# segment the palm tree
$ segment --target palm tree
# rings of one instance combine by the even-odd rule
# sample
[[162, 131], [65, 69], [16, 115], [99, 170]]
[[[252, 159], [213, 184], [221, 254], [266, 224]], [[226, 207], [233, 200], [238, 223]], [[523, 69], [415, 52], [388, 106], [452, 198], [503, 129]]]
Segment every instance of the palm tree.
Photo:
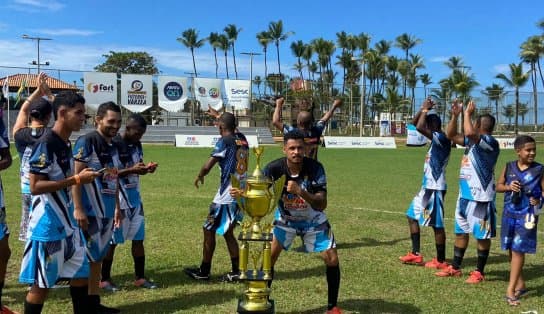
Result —
[[285, 33], [284, 33], [282, 20], [280, 20], [276, 22], [270, 22], [268, 32], [270, 39], [275, 42], [274, 43], [276, 47], [277, 54], [278, 68], [278, 72], [281, 77], [280, 55], [279, 50], [280, 41], [282, 41], [286, 40], [288, 36], [289, 36], [295, 33], [290, 31]]
[[527, 103], [520, 103], [519, 108], [519, 115], [521, 116], [522, 122], [522, 126], [525, 125], [525, 115], [529, 112], [528, 105]]
[[345, 51], [350, 50], [350, 39], [351, 35], [349, 35], [344, 31], [341, 32], [337, 32], [336, 34], [337, 38], [337, 43], [338, 47], [342, 49], [341, 51], [341, 55], [336, 57], [339, 59], [338, 64], [342, 67], [343, 71], [342, 88], [342, 95], [345, 91], [346, 75], [347, 69], [351, 60], [351, 56], [349, 62], [345, 59], [348, 58], [348, 53], [347, 55]]
[[227, 79], [229, 79], [228, 62], [228, 51], [230, 47], [230, 43], [228, 38], [226, 35], [222, 34], [220, 34], [218, 39], [219, 45], [219, 47], [224, 53], [225, 64], [226, 74]]
[[453, 56], [449, 58], [448, 61], [444, 62], [445, 65], [449, 68], [454, 71], [464, 66], [464, 64], [461, 57], [455, 56]]
[[532, 88], [533, 92], [534, 108], [534, 130], [536, 131], [538, 127], [537, 119], [538, 115], [538, 101], [537, 78], [538, 80], [537, 63], [539, 68], [539, 63], [541, 52], [544, 52], [542, 49], [542, 36], [531, 36], [521, 45], [521, 49], [520, 56], [522, 61], [530, 65], [530, 72]]
[[[417, 44], [421, 43], [421, 39], [419, 39], [406, 33], [403, 33], [395, 39], [395, 46], [401, 49], [405, 52], [405, 61], [409, 62], [408, 61], [409, 54], [409, 50], [416, 46]], [[404, 77], [403, 78], [403, 98], [406, 98], [407, 76], [406, 76]]]
[[211, 32], [208, 38], [208, 40], [209, 44], [213, 47], [215, 64], [215, 77], [218, 78], [218, 70], [219, 66], [217, 56], [217, 48], [221, 47], [220, 46], [219, 38], [219, 34], [214, 32]]
[[301, 61], [301, 57], [302, 58], [304, 54], [305, 46], [304, 42], [301, 40], [296, 41], [292, 42], [290, 47], [293, 54], [297, 59], [297, 62], [295, 66], [297, 69], [302, 80], [304, 79], [303, 76], [302, 70], [304, 66]]
[[305, 44], [304, 47], [304, 51], [302, 55], [302, 57], [306, 62], [306, 66], [308, 73], [308, 79], [313, 80], [311, 74], [312, 73], [311, 68], [311, 61], [313, 54], [313, 49], [312, 45], [308, 44]]
[[242, 28], [237, 28], [236, 25], [232, 24], [228, 24], [224, 29], [224, 31], [232, 48], [232, 52], [234, 68], [235, 72], [235, 78], [238, 79], [237, 67], [236, 62], [235, 46], [235, 42], [237, 39], [238, 35], [242, 30]]
[[500, 125], [499, 116], [500, 118], [499, 107], [499, 102], [506, 94], [506, 92], [504, 92], [504, 87], [498, 84], [494, 83], [492, 85], [485, 88], [485, 89], [486, 90], [481, 92], [488, 96], [489, 101], [494, 101], [495, 103], [495, 113], [497, 121], [497, 125]]
[[515, 109], [513, 108], [517, 105], [513, 104], [508, 104], [510, 105], [504, 106], [501, 108], [503, 109], [502, 114], [503, 116], [508, 119], [508, 125], [510, 128], [511, 124], [511, 120], [513, 116], [514, 118], [515, 113]]
[[527, 82], [529, 78], [528, 72], [523, 72], [523, 66], [521, 62], [518, 64], [513, 63], [509, 65], [510, 72], [508, 76], [502, 73], [498, 74], [496, 77], [504, 82], [507, 86], [515, 88], [515, 131], [516, 136], [518, 133], [518, 127], [519, 105], [519, 89], [524, 86]]
[[194, 51], [195, 48], [199, 48], [203, 46], [206, 40], [207, 39], [198, 39], [198, 32], [195, 28], [190, 28], [184, 31], [183, 30], [181, 37], [177, 37], [177, 41], [181, 43], [185, 46], [190, 49], [192, 56], [193, 65], [195, 77], [198, 77], [198, 73], [196, 68], [196, 64], [195, 60]]
[[[267, 67], [267, 49], [269, 42], [270, 44], [271, 39], [267, 31], [262, 31], [256, 35], [256, 37], [259, 43], [263, 48], [264, 60], [264, 65], [265, 71], [264, 75], [265, 81], [268, 76]], [[266, 89], [267, 85], [265, 82], [264, 87], [264, 92], [266, 95]]]
[[424, 87], [424, 97], [426, 100], [427, 96], [427, 86], [433, 83], [431, 80], [431, 76], [429, 74], [425, 73], [419, 76], [419, 78]]
[[259, 96], [260, 95], [261, 95], [260, 91], [260, 87], [262, 83], [262, 80], [260, 76], [258, 75], [257, 74], [254, 78], [253, 84], [254, 83], [257, 87]]

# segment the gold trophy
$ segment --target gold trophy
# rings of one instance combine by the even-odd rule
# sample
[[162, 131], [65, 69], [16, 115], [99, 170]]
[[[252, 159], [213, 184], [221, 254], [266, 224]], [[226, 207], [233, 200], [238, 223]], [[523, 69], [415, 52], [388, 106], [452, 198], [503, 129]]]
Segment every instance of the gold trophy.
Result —
[[[264, 147], [253, 148], [256, 159], [256, 167], [252, 175], [248, 177], [241, 196], [236, 199], [246, 218], [242, 224], [242, 230], [238, 238], [240, 242], [239, 254], [240, 266], [240, 280], [247, 282], [243, 297], [238, 302], [237, 313], [259, 313], [267, 314], [275, 312], [274, 303], [269, 297], [271, 290], [267, 284], [272, 280], [271, 267], [271, 259], [272, 223], [262, 223], [261, 219], [270, 213], [276, 207], [285, 183], [285, 176], [274, 182], [263, 174], [260, 165], [260, 160]], [[239, 180], [235, 176], [231, 176], [232, 187], [240, 189], [241, 185]], [[247, 265], [250, 257], [253, 265]]]

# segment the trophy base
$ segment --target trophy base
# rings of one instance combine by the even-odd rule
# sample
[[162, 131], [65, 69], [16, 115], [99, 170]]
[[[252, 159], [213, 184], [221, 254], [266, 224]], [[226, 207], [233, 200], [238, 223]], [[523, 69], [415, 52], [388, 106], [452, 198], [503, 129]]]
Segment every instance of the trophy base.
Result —
[[240, 300], [238, 301], [237, 312], [235, 313], [242, 314], [274, 314], [275, 312], [275, 305], [274, 300], [271, 300], [270, 298], [269, 302], [271, 305], [270, 309], [257, 311], [252, 311], [245, 309], [242, 305], [242, 300]]

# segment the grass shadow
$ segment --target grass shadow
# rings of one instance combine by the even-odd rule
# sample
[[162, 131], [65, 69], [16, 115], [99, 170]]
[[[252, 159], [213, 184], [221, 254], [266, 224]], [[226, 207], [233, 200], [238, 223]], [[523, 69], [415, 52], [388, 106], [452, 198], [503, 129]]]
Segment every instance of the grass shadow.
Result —
[[411, 239], [408, 237], [406, 238], [402, 238], [386, 241], [382, 241], [371, 238], [361, 238], [356, 241], [357, 242], [338, 243], [337, 245], [337, 249], [341, 250], [342, 249], [350, 249], [362, 247], [372, 247], [391, 246], [403, 241]]
[[[414, 305], [410, 304], [391, 302], [386, 301], [382, 299], [349, 299], [340, 301], [338, 305], [343, 311], [345, 313], [411, 313], [421, 313], [422, 311]], [[323, 306], [316, 308], [297, 311], [285, 312], [277, 311], [277, 313], [290, 314], [319, 314], [324, 312]]]

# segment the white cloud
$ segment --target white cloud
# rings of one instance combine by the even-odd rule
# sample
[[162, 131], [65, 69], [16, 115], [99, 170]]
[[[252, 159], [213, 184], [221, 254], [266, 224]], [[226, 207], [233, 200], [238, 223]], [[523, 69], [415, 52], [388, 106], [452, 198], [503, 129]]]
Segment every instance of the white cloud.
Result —
[[432, 57], [428, 60], [431, 62], [439, 63], [443, 63], [447, 61], [448, 61], [449, 57], [445, 56], [435, 56], [437, 57]]
[[502, 73], [508, 76], [510, 69], [508, 64], [498, 64], [493, 66], [493, 72], [497, 74]]
[[103, 33], [100, 31], [96, 31], [81, 29], [77, 29], [67, 28], [65, 29], [33, 29], [30, 31], [37, 33], [53, 36], [90, 36]]
[[14, 9], [22, 11], [35, 12], [39, 10], [58, 11], [62, 9], [65, 5], [57, 1], [51, 0], [46, 1], [36, 0], [14, 0], [12, 5], [10, 7]]

